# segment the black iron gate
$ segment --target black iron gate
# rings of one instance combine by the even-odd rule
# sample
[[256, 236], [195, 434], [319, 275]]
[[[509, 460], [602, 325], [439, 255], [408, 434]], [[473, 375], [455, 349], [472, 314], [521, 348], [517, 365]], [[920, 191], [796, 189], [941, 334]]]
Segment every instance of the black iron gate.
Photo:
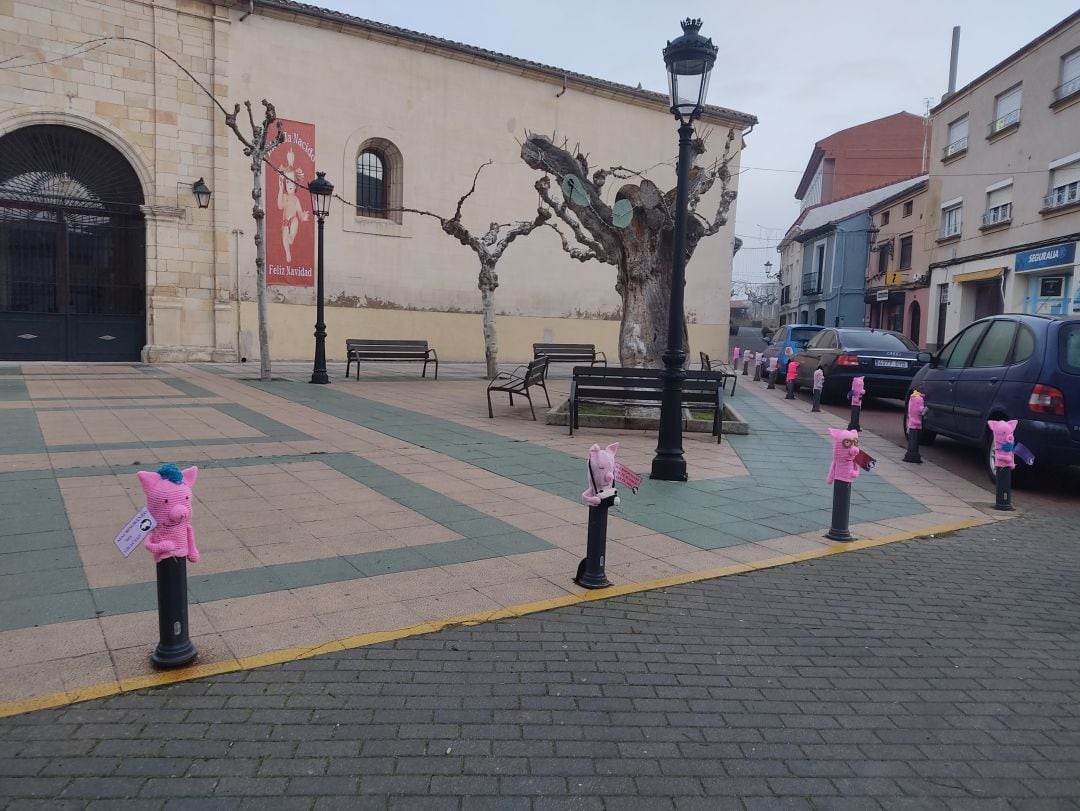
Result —
[[97, 361], [138, 360], [145, 340], [145, 225], [141, 211], [142, 191], [133, 169], [115, 148], [93, 135], [70, 127], [40, 125], [27, 127], [0, 138], [0, 359]]

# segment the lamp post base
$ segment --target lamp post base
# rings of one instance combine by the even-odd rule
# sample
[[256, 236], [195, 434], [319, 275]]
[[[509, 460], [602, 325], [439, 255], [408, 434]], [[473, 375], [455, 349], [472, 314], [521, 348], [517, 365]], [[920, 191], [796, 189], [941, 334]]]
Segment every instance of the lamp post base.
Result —
[[654, 480], [677, 481], [687, 481], [688, 477], [685, 459], [682, 454], [674, 455], [666, 455], [660, 452], [653, 458], [650, 476]]
[[331, 382], [326, 371], [314, 371], [309, 382], [313, 384], [328, 384]]

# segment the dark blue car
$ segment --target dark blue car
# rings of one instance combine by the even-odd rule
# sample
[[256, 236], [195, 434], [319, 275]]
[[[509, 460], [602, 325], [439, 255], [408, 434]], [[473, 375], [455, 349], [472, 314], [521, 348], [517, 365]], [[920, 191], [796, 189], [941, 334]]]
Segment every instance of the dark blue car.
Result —
[[928, 409], [920, 441], [928, 445], [938, 433], [985, 449], [989, 474], [995, 477], [991, 436], [987, 427], [988, 419], [1018, 419], [1016, 439], [1034, 453], [1036, 464], [1080, 465], [1080, 317], [1003, 314], [975, 321], [956, 335], [914, 377], [911, 385], [925, 396]]

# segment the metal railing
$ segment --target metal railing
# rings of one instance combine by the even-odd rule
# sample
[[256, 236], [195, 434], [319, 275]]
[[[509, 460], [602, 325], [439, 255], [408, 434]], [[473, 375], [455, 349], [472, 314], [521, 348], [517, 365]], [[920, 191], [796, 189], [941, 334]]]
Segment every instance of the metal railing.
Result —
[[968, 147], [968, 137], [965, 136], [945, 146], [943, 152], [943, 160], [962, 153], [966, 151]]
[[822, 292], [822, 282], [818, 279], [816, 274], [803, 275], [802, 286], [802, 296], [809, 296], [820, 295]]
[[1043, 205], [1044, 209], [1052, 209], [1064, 206], [1080, 201], [1080, 181], [1075, 181], [1068, 184], [1054, 188], [1049, 195], [1044, 196], [1043, 201]]
[[989, 134], [993, 135], [1006, 129], [1015, 124], [1019, 124], [1021, 111], [1018, 109], [1008, 113], [991, 122], [989, 126]]
[[1080, 75], [1060, 85], [1053, 90], [1053, 95], [1054, 101], [1059, 101], [1075, 93], [1080, 92]]
[[994, 225], [1011, 221], [1012, 217], [1012, 203], [1010, 202], [989, 208], [982, 216], [982, 222], [983, 226], [987, 226]]

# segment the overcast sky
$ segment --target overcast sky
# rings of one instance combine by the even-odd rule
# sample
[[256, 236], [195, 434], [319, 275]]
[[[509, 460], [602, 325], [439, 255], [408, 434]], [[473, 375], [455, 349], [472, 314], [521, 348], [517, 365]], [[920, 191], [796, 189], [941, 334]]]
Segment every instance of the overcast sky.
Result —
[[[735, 229], [745, 242], [735, 261], [735, 280], [760, 281], [767, 258], [777, 265], [774, 247], [799, 211], [793, 193], [815, 142], [841, 129], [903, 110], [923, 115], [928, 97], [935, 104], [946, 88], [952, 25], [962, 26], [958, 82], [962, 86], [1076, 10], [1078, 0], [911, 0], [889, 4], [850, 0], [763, 0], [721, 3], [692, 0], [675, 5], [639, 0], [547, 0], [539, 2], [499, 0], [307, 0], [324, 7], [601, 78], [666, 93], [666, 77], [661, 51], [667, 40], [680, 35], [679, 20], [689, 15], [704, 18], [703, 32], [721, 48], [709, 87], [709, 102], [756, 115], [761, 121], [746, 140]], [[672, 120], [673, 155], [678, 137]]]

